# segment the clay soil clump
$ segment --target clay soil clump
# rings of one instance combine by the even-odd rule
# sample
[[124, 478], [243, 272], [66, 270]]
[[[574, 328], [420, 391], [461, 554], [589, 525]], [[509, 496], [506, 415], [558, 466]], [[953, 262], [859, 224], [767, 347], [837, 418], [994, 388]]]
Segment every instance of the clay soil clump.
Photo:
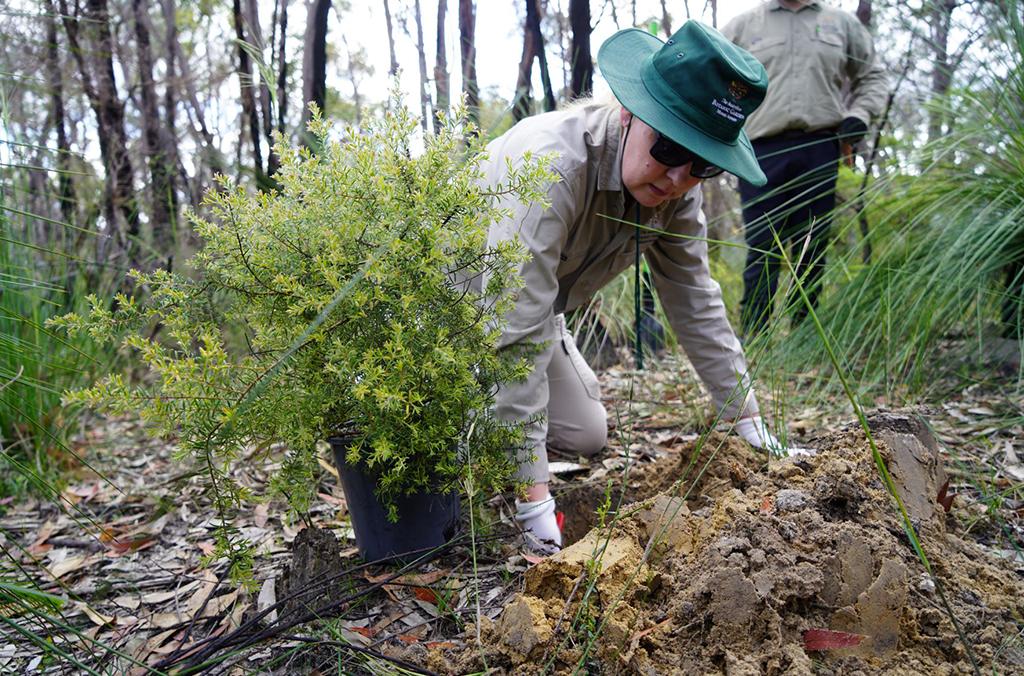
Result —
[[[619, 485], [631, 503], [558, 554], [527, 570], [524, 591], [513, 598], [496, 622], [481, 625], [485, 655], [476, 644], [452, 666], [458, 671], [497, 666], [509, 673], [565, 672], [665, 674], [670, 673], [786, 674], [973, 673], [971, 658], [944, 608], [944, 595], [982, 671], [1024, 672], [1024, 650], [1019, 639], [1024, 613], [1024, 582], [1012, 565], [947, 531], [947, 513], [935, 499], [946, 480], [934, 439], [915, 418], [888, 413], [871, 419], [874, 436], [935, 573], [934, 581], [911, 546], [894, 501], [884, 486], [865, 435], [858, 428], [835, 434], [820, 444], [817, 457], [767, 462], [736, 441], [713, 437], [700, 447], [689, 445], [675, 458], [639, 470]], [[604, 490], [577, 493], [571, 520], [594, 519], [593, 500], [603, 501]], [[697, 481], [692, 467], [706, 469]]]

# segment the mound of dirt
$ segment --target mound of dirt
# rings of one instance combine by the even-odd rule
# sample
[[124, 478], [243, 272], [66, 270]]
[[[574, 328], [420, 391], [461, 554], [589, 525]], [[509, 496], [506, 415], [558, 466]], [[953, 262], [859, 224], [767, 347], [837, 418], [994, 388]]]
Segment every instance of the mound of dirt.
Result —
[[710, 503], [725, 491], [746, 486], [748, 474], [762, 470], [766, 464], [766, 456], [735, 436], [712, 433], [702, 445], [693, 442], [674, 448], [671, 454], [652, 463], [634, 465], [608, 482], [595, 483], [575, 482], [554, 487], [558, 508], [566, 514], [563, 538], [564, 544], [572, 544], [584, 537], [595, 525], [595, 516], [602, 504], [608, 501], [610, 509], [609, 521], [619, 506], [647, 499], [662, 492], [683, 497], [691, 509]]
[[[620, 485], [634, 504], [619, 509], [613, 526], [593, 529], [569, 547], [527, 571], [524, 591], [512, 600], [496, 622], [482, 625], [484, 655], [477, 649], [452, 666], [457, 672], [487, 664], [513, 673], [566, 672], [577, 668], [594, 673], [717, 673], [740, 674], [815, 673], [973, 673], [972, 658], [982, 670], [1007, 673], [1024, 671], [1024, 649], [1019, 639], [1024, 613], [1024, 583], [1020, 573], [978, 546], [946, 532], [946, 513], [936, 500], [945, 479], [934, 440], [915, 419], [889, 413], [871, 419], [875, 439], [935, 574], [930, 576], [911, 545], [895, 502], [884, 486], [865, 435], [855, 428], [832, 436], [822, 444], [816, 457], [768, 463], [737, 441], [714, 437], [701, 448], [685, 447], [679, 457], [638, 471]], [[572, 507], [578, 520], [604, 501], [604, 487], [594, 487], [560, 499], [561, 508]]]

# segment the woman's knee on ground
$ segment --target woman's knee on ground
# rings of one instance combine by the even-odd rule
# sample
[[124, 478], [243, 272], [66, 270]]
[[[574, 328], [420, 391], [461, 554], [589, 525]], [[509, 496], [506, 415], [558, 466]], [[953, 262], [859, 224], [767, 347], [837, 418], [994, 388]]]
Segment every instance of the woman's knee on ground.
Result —
[[547, 444], [551, 448], [577, 455], [590, 456], [597, 454], [607, 445], [608, 432], [607, 427], [607, 412], [600, 402], [589, 400], [581, 403], [581, 408], [572, 421], [549, 421]]

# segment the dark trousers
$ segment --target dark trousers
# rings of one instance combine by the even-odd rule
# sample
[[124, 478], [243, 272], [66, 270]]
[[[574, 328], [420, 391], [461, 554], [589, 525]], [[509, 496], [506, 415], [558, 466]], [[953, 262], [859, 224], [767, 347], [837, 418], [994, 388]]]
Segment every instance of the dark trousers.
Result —
[[[766, 186], [756, 187], [741, 179], [739, 183], [745, 226], [745, 238], [749, 249], [744, 275], [744, 291], [741, 308], [741, 318], [744, 334], [748, 338], [765, 328], [776, 291], [782, 255], [775, 234], [788, 250], [788, 254], [812, 304], [816, 304], [829, 236], [829, 228], [835, 203], [835, 188], [838, 172], [839, 144], [834, 132], [787, 133], [754, 141], [753, 147], [768, 180]], [[808, 311], [801, 300], [794, 310], [794, 321], [801, 321]]]

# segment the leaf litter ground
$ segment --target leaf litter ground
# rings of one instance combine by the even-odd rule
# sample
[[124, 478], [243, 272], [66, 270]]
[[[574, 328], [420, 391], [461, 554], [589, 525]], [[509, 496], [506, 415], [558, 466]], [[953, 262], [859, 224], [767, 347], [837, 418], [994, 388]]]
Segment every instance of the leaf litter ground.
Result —
[[[216, 516], [192, 469], [171, 460], [172, 446], [146, 439], [135, 421], [99, 421], [75, 446], [110, 482], [84, 472], [62, 495], [63, 510], [43, 501], [7, 501], [0, 521], [6, 550], [43, 588], [71, 600], [61, 619], [79, 634], [47, 627], [44, 634], [90, 663], [130, 672], [133, 663], [89, 642], [94, 640], [150, 665], [240, 651], [210, 671], [221, 673], [301, 673], [343, 662], [347, 673], [388, 670], [397, 664], [441, 674], [488, 668], [507, 673], [583, 671], [594, 673], [970, 673], [970, 661], [938, 595], [943, 591], [982, 670], [1024, 671], [1020, 484], [1021, 398], [998, 383], [972, 386], [935, 409], [876, 414], [871, 421], [936, 573], [937, 589], [912, 549], [859, 430], [841, 426], [852, 416], [839, 405], [792, 414], [791, 431], [821, 451], [814, 459], [770, 462], [737, 439], [683, 424], [681, 412], [707, 405], [694, 385], [662, 374], [679, 372], [672, 360], [638, 380], [614, 367], [601, 376], [617, 426], [608, 453], [594, 459], [563, 458], [568, 474], [555, 484], [560, 509], [567, 512], [566, 551], [535, 565], [519, 554], [504, 499], [492, 500], [492, 524], [479, 524], [476, 568], [465, 539], [426, 561], [401, 569], [360, 565], [351, 537], [343, 496], [327, 470], [322, 478], [321, 501], [309, 516], [314, 530], [284, 519], [282, 505], [267, 502], [235, 517], [234, 526], [258, 544], [257, 591], [238, 590], [226, 583], [224, 561], [207, 563]], [[18, 671], [47, 665], [37, 647], [5, 628], [0, 637], [0, 669]], [[259, 492], [275, 469], [240, 461], [235, 475]], [[947, 477], [954, 500], [948, 515], [937, 499]], [[606, 526], [598, 528], [596, 510], [610, 497]]]

